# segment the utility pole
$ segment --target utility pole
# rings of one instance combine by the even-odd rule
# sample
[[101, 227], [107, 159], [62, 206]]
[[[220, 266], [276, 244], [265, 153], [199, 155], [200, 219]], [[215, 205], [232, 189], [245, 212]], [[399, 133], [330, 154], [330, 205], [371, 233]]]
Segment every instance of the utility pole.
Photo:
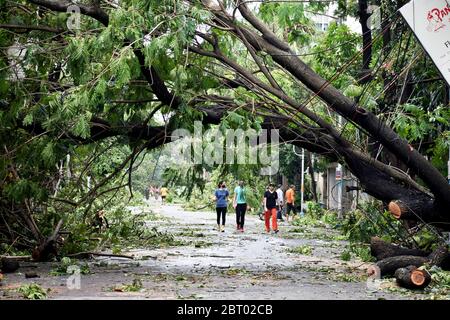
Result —
[[301, 196], [301, 210], [300, 214], [303, 218], [305, 214], [304, 209], [304, 194], [305, 186], [304, 188], [305, 182], [305, 151], [304, 147], [302, 150], [302, 154], [301, 155], [297, 153], [295, 149], [295, 144], [293, 147], [293, 151], [295, 155], [296, 155], [302, 159], [301, 168], [301, 188], [300, 192]]
[[302, 164], [301, 183], [301, 210], [300, 214], [303, 218], [305, 214], [304, 209], [304, 200], [305, 182], [305, 150], [303, 147], [302, 152]]
[[343, 178], [343, 168], [341, 164], [338, 164], [338, 166], [336, 170], [337, 186], [337, 192], [338, 212], [338, 218], [341, 219], [343, 218], [342, 202], [343, 184], [344, 179]]
[[[343, 191], [343, 183], [344, 179], [343, 174], [343, 166], [339, 163], [336, 169], [336, 173], [337, 187], [338, 217], [340, 219], [344, 218], [343, 217], [342, 199]], [[338, 115], [338, 121], [339, 127], [342, 131], [343, 129], [343, 117], [340, 115]]]

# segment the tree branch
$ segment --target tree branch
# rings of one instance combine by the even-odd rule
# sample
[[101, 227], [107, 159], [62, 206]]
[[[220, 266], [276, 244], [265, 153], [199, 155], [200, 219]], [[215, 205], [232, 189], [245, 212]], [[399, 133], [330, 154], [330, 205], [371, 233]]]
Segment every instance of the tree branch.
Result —
[[101, 23], [106, 26], [109, 24], [109, 16], [104, 10], [99, 7], [93, 6], [88, 6], [84, 4], [78, 3], [73, 3], [68, 1], [46, 0], [28, 0], [29, 2], [34, 4], [40, 6], [44, 7], [53, 11], [62, 12], [67, 12], [68, 7], [75, 5], [80, 9], [80, 13], [93, 18]]
[[62, 33], [66, 31], [67, 30], [61, 29], [52, 28], [48, 26], [41, 26], [25, 25], [5, 24], [0, 24], [0, 29], [18, 29], [25, 30], [25, 32], [35, 30], [48, 32], [55, 33]]

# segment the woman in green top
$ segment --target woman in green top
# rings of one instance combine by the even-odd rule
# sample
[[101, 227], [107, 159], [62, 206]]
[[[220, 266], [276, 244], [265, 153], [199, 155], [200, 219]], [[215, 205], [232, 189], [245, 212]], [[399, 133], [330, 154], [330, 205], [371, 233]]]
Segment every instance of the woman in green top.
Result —
[[235, 188], [234, 193], [234, 198], [233, 205], [236, 211], [236, 213], [237, 231], [244, 232], [245, 216], [246, 211], [247, 209], [246, 190], [244, 187], [244, 182], [240, 181], [238, 186]]

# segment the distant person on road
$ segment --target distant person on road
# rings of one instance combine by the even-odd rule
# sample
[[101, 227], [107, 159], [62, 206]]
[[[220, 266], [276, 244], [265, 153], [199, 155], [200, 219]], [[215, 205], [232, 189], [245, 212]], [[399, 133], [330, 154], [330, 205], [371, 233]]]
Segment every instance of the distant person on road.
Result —
[[166, 203], [166, 199], [168, 195], [168, 190], [164, 185], [160, 190], [161, 198], [162, 200], [162, 204], [165, 204]]
[[220, 232], [225, 232], [226, 217], [228, 205], [229, 191], [227, 190], [225, 182], [221, 181], [218, 185], [218, 187], [215, 192], [215, 196], [214, 199], [216, 203], [217, 223], [217, 230]]
[[265, 192], [269, 191], [269, 186], [267, 186], [263, 195], [261, 202], [261, 210], [259, 214], [259, 216], [260, 220], [265, 221], [265, 203], [264, 205], [265, 199]]
[[286, 218], [288, 223], [291, 211], [293, 212], [294, 218], [296, 214], [295, 201], [295, 186], [293, 185], [291, 185], [289, 190], [286, 193]]
[[244, 181], [240, 181], [238, 186], [235, 188], [234, 192], [233, 207], [235, 208], [236, 212], [236, 217], [237, 231], [244, 232], [245, 218], [245, 216], [247, 209], [246, 188], [244, 186]]
[[265, 219], [266, 233], [270, 233], [271, 230], [270, 219], [272, 219], [272, 228], [275, 234], [279, 232], [278, 228], [277, 217], [277, 206], [279, 209], [278, 202], [278, 198], [277, 193], [275, 190], [275, 186], [272, 182], [269, 186], [269, 190], [265, 192], [264, 199], [265, 215]]
[[145, 188], [144, 192], [145, 196], [145, 199], [148, 201], [151, 194], [151, 190], [152, 186], [147, 186], [149, 187]]
[[149, 197], [152, 197], [153, 199], [155, 192], [155, 187], [152, 185], [150, 185], [149, 188]]
[[282, 213], [284, 205], [284, 193], [282, 189], [282, 185], [280, 183], [278, 186], [278, 189], [276, 190], [277, 194], [279, 209], [277, 213], [277, 219], [280, 221], [284, 221], [282, 215]]

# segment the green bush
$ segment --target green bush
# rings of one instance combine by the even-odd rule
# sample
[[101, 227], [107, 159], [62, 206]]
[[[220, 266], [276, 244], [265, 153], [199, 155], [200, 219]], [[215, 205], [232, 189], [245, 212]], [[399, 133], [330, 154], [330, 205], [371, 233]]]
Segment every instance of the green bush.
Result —
[[362, 204], [360, 209], [347, 213], [344, 220], [340, 223], [340, 228], [345, 235], [347, 235], [349, 240], [356, 243], [370, 243], [371, 238], [374, 236], [378, 236], [389, 242], [400, 240], [406, 233], [402, 224], [389, 213], [381, 209], [379, 203], [374, 201]]
[[307, 215], [308, 215], [316, 219], [319, 219], [324, 215], [325, 211], [320, 204], [319, 204], [315, 202], [307, 202], [306, 205], [307, 211]]
[[321, 221], [330, 226], [335, 227], [337, 224], [338, 226], [339, 221], [336, 213], [328, 211], [326, 211], [321, 218]]
[[47, 299], [47, 292], [40, 286], [38, 284], [32, 283], [33, 284], [28, 284], [22, 285], [19, 289], [18, 287], [18, 292], [22, 294], [23, 298], [31, 300], [40, 300]]
[[352, 256], [351, 257], [351, 252], [347, 250], [346, 250], [342, 252], [340, 257], [342, 257], [340, 258], [344, 261], [350, 261]]
[[351, 244], [350, 248], [351, 252], [364, 262], [374, 262], [375, 260], [376, 259], [372, 256], [370, 248], [368, 245], [360, 244]]
[[60, 263], [57, 268], [54, 269], [50, 271], [50, 274], [55, 276], [59, 276], [68, 274], [67, 271], [70, 266], [76, 266], [80, 268], [80, 273], [84, 275], [92, 273], [91, 272], [89, 266], [87, 263], [80, 264], [79, 262], [74, 262], [68, 257], [63, 257], [60, 262]]

